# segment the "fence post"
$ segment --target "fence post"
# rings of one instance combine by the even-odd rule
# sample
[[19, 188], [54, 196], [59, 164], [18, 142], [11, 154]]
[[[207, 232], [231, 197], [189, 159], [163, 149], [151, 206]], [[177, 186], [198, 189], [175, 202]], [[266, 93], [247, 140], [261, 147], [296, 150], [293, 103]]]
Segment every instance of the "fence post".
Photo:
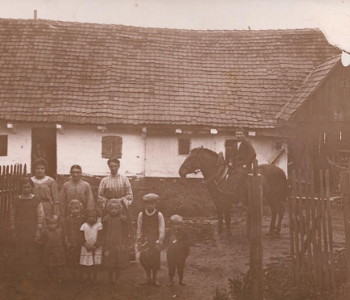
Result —
[[345, 292], [344, 290], [345, 295], [346, 295], [350, 296], [350, 163], [348, 169], [348, 170], [344, 172], [342, 172], [341, 177], [341, 186], [343, 206], [344, 215], [345, 237], [345, 243], [346, 241], [345, 249], [347, 272], [347, 282], [345, 285]]
[[262, 199], [263, 195], [262, 184], [262, 176], [258, 173], [256, 160], [253, 165], [253, 176], [248, 176], [248, 208], [250, 213], [249, 248], [249, 275], [251, 287], [251, 300], [263, 300], [263, 259], [262, 236]]

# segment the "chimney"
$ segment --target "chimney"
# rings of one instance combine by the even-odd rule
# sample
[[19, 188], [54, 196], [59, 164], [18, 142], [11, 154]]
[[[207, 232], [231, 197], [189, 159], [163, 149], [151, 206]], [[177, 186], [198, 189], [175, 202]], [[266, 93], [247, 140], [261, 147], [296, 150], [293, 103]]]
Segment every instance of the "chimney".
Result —
[[34, 20], [37, 20], [37, 10], [34, 10]]

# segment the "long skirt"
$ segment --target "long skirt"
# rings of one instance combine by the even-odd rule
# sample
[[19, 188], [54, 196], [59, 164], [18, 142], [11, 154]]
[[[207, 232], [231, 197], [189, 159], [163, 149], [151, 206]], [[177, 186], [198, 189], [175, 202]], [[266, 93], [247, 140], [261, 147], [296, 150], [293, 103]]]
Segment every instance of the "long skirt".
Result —
[[49, 201], [43, 201], [42, 204], [44, 212], [44, 213], [46, 217], [53, 214], [54, 213], [53, 208], [53, 204]]
[[40, 267], [39, 250], [39, 245], [33, 241], [31, 242], [24, 242], [18, 241], [15, 246], [14, 257], [14, 261], [15, 269], [22, 273], [32, 273], [32, 271], [36, 272], [36, 269]]
[[81, 249], [82, 245], [73, 245], [66, 251], [67, 257], [67, 263], [70, 267], [71, 266], [79, 265], [80, 259]]
[[110, 249], [112, 250], [103, 250], [103, 252], [102, 265], [107, 268], [113, 268], [124, 269], [128, 267], [129, 263], [129, 258], [128, 251], [126, 250]]

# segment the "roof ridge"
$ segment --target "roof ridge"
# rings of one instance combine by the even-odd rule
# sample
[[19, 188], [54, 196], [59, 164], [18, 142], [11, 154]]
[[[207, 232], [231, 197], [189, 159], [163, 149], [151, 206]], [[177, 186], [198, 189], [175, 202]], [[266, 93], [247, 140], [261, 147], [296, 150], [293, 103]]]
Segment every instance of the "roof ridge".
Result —
[[311, 28], [292, 28], [280, 29], [282, 28], [274, 29], [192, 29], [180, 28], [158, 27], [147, 27], [130, 25], [110, 23], [81, 22], [75, 21], [52, 20], [50, 19], [26, 19], [4, 18], [0, 18], [0, 22], [5, 21], [14, 21], [36, 23], [40, 23], [49, 22], [67, 24], [77, 24], [85, 26], [93, 25], [91, 26], [110, 27], [115, 27], [126, 28], [158, 30], [171, 31], [196, 32], [223, 32], [221, 33], [228, 32], [254, 32], [252, 33], [261, 32], [289, 32], [287, 31], [294, 32], [303, 32], [314, 31], [323, 32], [319, 28], [315, 27]]

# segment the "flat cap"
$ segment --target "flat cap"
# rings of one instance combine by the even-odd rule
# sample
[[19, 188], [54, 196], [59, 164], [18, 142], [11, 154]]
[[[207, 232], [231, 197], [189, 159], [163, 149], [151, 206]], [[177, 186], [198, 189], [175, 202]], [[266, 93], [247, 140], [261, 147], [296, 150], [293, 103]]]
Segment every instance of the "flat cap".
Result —
[[158, 195], [154, 193], [150, 193], [148, 194], [147, 194], [143, 196], [143, 200], [146, 202], [151, 201], [155, 201], [159, 199], [159, 195]]

